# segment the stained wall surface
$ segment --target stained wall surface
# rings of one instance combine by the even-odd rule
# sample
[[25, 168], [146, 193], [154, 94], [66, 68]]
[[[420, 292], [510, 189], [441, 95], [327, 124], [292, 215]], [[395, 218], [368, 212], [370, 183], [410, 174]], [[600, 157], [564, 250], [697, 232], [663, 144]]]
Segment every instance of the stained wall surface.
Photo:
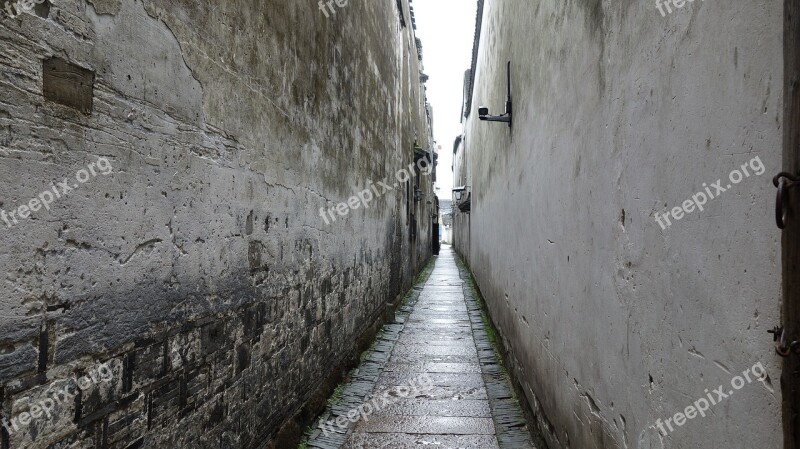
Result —
[[[0, 266], [4, 293], [0, 299], [0, 382], [2, 386], [3, 448], [261, 447], [315, 395], [319, 393], [352, 351], [354, 343], [404, 289], [431, 253], [432, 184], [429, 175], [399, 183], [396, 172], [433, 147], [421, 73], [421, 61], [407, 0], [356, 2], [323, 13], [315, 2], [269, 1], [51, 0], [14, 18], [0, 17], [0, 208], [6, 213], [0, 226]], [[379, 181], [386, 184], [368, 205], [336, 207]], [[69, 381], [98, 370], [105, 362], [114, 375], [76, 388]], [[65, 385], [76, 395], [58, 402], [46, 413], [34, 407]], [[66, 180], [67, 185], [44, 207], [52, 187]], [[425, 196], [414, 200], [414, 183]]]
[[[515, 363], [516, 372], [552, 448], [651, 448], [782, 447], [779, 361], [767, 330], [780, 323], [780, 233], [773, 222], [775, 189], [770, 182], [781, 166], [783, 89], [783, 3], [763, 1], [691, 2], [662, 15], [652, 2], [627, 1], [485, 0], [476, 59], [472, 109], [465, 123], [464, 146], [455, 159], [465, 161], [456, 176], [469, 173], [471, 213], [454, 219], [456, 248], [467, 258]], [[704, 414], [662, 433], [655, 428], [722, 385], [726, 396]], [[478, 121], [478, 106], [500, 114], [506, 100], [506, 62], [511, 60], [515, 127]], [[682, 205], [708, 186], [715, 198], [661, 228], [655, 217]], [[732, 389], [732, 381], [760, 362], [770, 378]], [[724, 193], [710, 186], [720, 180]]]

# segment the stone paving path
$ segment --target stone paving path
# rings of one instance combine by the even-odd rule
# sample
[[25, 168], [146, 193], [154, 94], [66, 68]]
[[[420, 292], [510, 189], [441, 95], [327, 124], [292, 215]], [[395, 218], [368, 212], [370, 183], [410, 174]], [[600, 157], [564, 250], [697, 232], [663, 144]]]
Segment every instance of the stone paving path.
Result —
[[534, 448], [517, 401], [512, 396], [510, 384], [486, 336], [479, 309], [471, 290], [464, 281], [470, 274], [457, 266], [454, 254], [449, 246], [444, 246], [428, 279], [409, 294], [398, 311], [395, 323], [386, 325], [374, 347], [343, 389], [341, 395], [323, 416], [324, 430], [315, 430], [308, 443], [308, 448], [383, 449], [401, 449], [422, 447], [472, 449]]

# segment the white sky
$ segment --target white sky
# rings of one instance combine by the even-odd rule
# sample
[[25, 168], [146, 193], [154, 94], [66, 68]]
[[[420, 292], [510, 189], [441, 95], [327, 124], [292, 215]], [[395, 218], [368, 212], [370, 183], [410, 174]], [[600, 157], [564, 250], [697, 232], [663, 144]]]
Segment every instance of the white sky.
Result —
[[438, 195], [440, 199], [450, 199], [452, 195], [453, 178], [451, 169], [453, 144], [455, 139], [462, 131], [460, 119], [463, 97], [463, 82], [464, 72], [470, 68], [477, 6], [477, 0], [416, 0], [412, 3], [415, 13], [417, 27], [416, 34], [422, 41], [424, 72], [431, 77], [426, 84], [428, 99], [433, 108], [434, 130], [434, 138], [441, 147], [437, 175]]

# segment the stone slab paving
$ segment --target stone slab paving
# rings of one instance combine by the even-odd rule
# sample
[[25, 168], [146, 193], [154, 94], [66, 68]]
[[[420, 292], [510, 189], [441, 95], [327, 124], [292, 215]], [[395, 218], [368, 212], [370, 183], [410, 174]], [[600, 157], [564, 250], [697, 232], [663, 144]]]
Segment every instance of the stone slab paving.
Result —
[[457, 266], [453, 252], [449, 247], [443, 247], [432, 272], [422, 286], [415, 287], [397, 314], [396, 323], [385, 326], [372, 350], [344, 388], [341, 397], [321, 418], [328, 425], [311, 433], [308, 448], [333, 449], [405, 449], [425, 447], [461, 449], [535, 449], [518, 404], [513, 397], [511, 386], [484, 331], [479, 305], [467, 283], [469, 273]]

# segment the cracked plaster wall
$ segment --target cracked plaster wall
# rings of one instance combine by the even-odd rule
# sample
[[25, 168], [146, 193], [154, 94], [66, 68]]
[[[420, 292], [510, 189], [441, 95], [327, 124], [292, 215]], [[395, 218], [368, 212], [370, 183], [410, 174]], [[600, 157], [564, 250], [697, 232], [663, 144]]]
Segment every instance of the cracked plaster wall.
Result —
[[[103, 156], [114, 166], [112, 175], [97, 176], [15, 227], [0, 226], [0, 265], [4, 294], [0, 300], [0, 380], [3, 386], [3, 418], [17, 417], [52, 386], [105, 360], [115, 368], [115, 380], [92, 389], [54, 411], [54, 420], [37, 420], [22, 430], [3, 433], [2, 448], [254, 447], [269, 440], [352, 349], [353, 342], [403, 289], [430, 254], [430, 204], [410, 201], [401, 187], [327, 226], [318, 211], [346, 200], [369, 181], [389, 178], [412, 161], [414, 140], [427, 149], [432, 146], [412, 29], [401, 26], [395, 1], [354, 3], [327, 20], [312, 1], [218, 2], [127, 0], [52, 0], [46, 14], [27, 13], [0, 21], [0, 208], [10, 211]], [[94, 72], [93, 111], [88, 115], [42, 98], [42, 61], [53, 56]], [[409, 207], [418, 219], [417, 239], [410, 238]], [[424, 178], [421, 187], [432, 199], [431, 179]]]
[[[780, 233], [773, 222], [775, 190], [770, 179], [781, 168], [783, 88], [783, 2], [755, 1], [693, 2], [663, 18], [653, 2], [584, 0], [565, 1], [487, 0], [478, 55], [472, 115], [466, 123], [465, 148], [472, 198], [468, 235], [458, 245], [468, 260], [513, 359], [518, 376], [552, 449], [769, 448], [782, 448], [780, 363], [767, 330], [780, 323]], [[748, 384], [704, 417], [694, 418], [665, 437], [654, 429], [657, 420], [665, 421], [720, 385], [730, 386], [732, 378], [761, 361], [768, 371], [770, 382]], [[674, 207], [757, 156], [764, 162], [764, 174], [748, 178], [663, 231], [654, 216]], [[513, 68], [514, 128], [477, 121], [478, 106], [501, 107], [505, 96], [505, 63], [510, 60]]]

